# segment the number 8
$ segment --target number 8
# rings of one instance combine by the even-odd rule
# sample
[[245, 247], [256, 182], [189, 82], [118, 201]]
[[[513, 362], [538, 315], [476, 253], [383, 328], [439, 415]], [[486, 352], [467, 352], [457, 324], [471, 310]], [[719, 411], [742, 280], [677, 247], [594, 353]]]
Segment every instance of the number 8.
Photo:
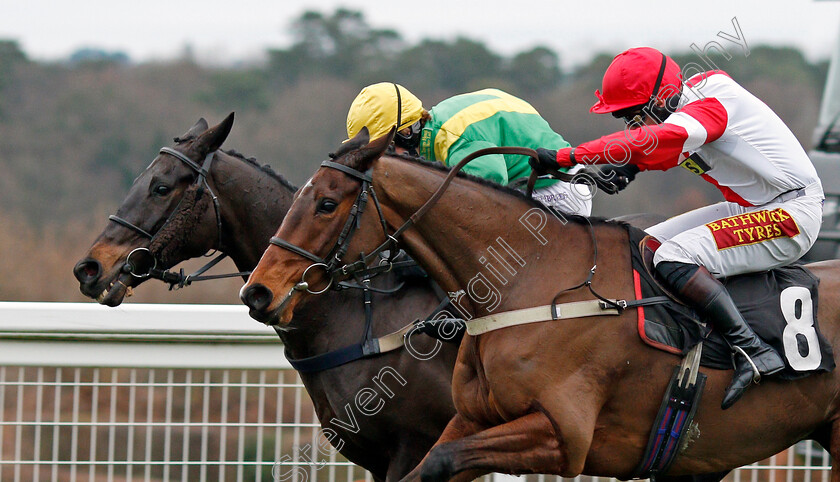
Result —
[[[814, 327], [813, 307], [811, 293], [807, 288], [799, 286], [792, 286], [783, 290], [780, 295], [781, 310], [787, 324], [783, 332], [783, 340], [785, 355], [791, 367], [798, 371], [805, 371], [817, 369], [821, 362], [821, 352], [816, 331]], [[804, 356], [800, 353], [798, 335], [803, 336], [807, 346], [807, 354]], [[797, 317], [797, 303], [800, 303], [799, 316]]]

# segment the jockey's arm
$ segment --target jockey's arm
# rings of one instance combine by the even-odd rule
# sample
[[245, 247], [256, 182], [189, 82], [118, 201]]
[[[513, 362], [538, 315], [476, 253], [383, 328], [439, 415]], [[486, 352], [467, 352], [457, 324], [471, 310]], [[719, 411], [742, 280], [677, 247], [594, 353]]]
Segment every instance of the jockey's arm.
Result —
[[622, 165], [628, 163], [638, 166], [642, 170], [667, 170], [679, 164], [682, 153], [692, 151], [707, 143], [717, 140], [723, 133], [726, 127], [728, 117], [725, 109], [716, 98], [704, 98], [687, 105], [679, 111], [670, 115], [662, 124], [646, 125], [617, 132], [577, 146], [574, 150], [574, 162], [571, 158], [571, 148], [557, 150], [557, 161], [560, 166], [565, 167], [578, 163], [583, 164], [609, 164]]
[[[504, 156], [500, 154], [492, 154], [479, 157], [469, 162], [462, 170], [469, 174], [496, 182], [503, 185], [508, 184], [508, 175], [507, 166]], [[469, 141], [462, 139], [452, 145], [444, 164], [452, 168], [456, 165], [464, 158], [470, 154], [481, 149], [492, 147], [498, 147], [497, 145], [486, 141]]]

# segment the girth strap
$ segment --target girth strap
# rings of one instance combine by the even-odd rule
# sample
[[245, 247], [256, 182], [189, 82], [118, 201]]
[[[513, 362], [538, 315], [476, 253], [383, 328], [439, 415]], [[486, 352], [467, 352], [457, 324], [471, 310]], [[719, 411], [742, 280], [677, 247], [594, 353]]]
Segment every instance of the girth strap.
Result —
[[678, 453], [683, 438], [688, 431], [699, 406], [707, 376], [699, 371], [703, 341], [691, 349], [682, 360], [681, 365], [675, 368], [670, 382], [666, 390], [656, 418], [652, 427], [647, 446], [640, 462], [631, 478], [649, 478], [653, 481], [657, 480], [658, 476], [666, 474]]

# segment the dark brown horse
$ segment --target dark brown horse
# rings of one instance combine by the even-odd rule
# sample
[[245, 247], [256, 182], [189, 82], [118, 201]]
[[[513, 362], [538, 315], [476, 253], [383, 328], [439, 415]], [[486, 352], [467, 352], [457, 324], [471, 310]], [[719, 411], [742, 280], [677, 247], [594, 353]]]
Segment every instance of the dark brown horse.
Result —
[[[152, 239], [120, 222], [110, 222], [74, 269], [82, 293], [112, 307], [121, 304], [127, 289], [145, 281], [121, 270], [131, 250], [155, 245], [164, 269], [215, 248], [231, 257], [240, 271], [252, 270], [292, 203], [295, 188], [272, 170], [237, 155], [219, 150], [233, 125], [232, 115], [211, 129], [202, 118], [171, 147], [208, 170], [205, 194], [197, 197], [196, 171], [173, 154], [162, 152], [136, 180], [116, 214], [119, 218], [152, 235]], [[300, 374], [324, 428], [334, 430], [338, 438], [332, 442], [350, 460], [371, 471], [376, 479], [399, 479], [421, 460], [455, 412], [450, 395], [450, 380], [457, 349], [454, 344], [441, 345], [424, 335], [411, 337], [415, 355], [437, 353], [420, 361], [405, 349], [357, 361], [325, 371]], [[330, 291], [296, 310], [291, 322], [278, 331], [290, 358], [299, 359], [332, 351], [360, 340], [364, 324], [363, 298], [358, 290]], [[372, 294], [374, 336], [389, 334], [414, 319], [426, 317], [440, 302], [427, 280], [413, 279], [395, 295]], [[396, 286], [394, 274], [385, 274], [373, 281], [376, 286]], [[209, 194], [211, 190], [218, 198], [219, 220]]]
[[[468, 480], [489, 472], [557, 474], [570, 477], [582, 474], [628, 478], [642, 456], [654, 418], [677, 358], [642, 344], [635, 330], [635, 314], [628, 312], [620, 316], [605, 316], [521, 325], [463, 338], [453, 376], [453, 396], [457, 412], [433, 449], [407, 479], [440, 480]], [[599, 248], [593, 286], [607, 298], [634, 299], [627, 229], [616, 223], [580, 218], [563, 223], [552, 220], [538, 204], [510, 190], [456, 177], [435, 205], [400, 234], [400, 243], [446, 291], [468, 293], [460, 298], [465, 311], [478, 316], [549, 304], [560, 290], [583, 283], [592, 267], [595, 244]], [[735, 406], [723, 412], [719, 405], [732, 372], [707, 369], [706, 391], [689, 434], [669, 473], [679, 475], [724, 471], [771, 456], [800, 440], [813, 437], [828, 449], [835, 461], [840, 454], [840, 426], [837, 422], [840, 375], [835, 371], [784, 383], [770, 379], [751, 389]], [[351, 142], [360, 147], [335, 160], [341, 167], [323, 166], [299, 193], [276, 237], [321, 257], [332, 248], [367, 175], [371, 178], [388, 234], [409, 220], [439, 187], [448, 173], [438, 166], [384, 155], [387, 139], [367, 143], [366, 131]], [[273, 297], [260, 314], [287, 324], [295, 307], [307, 297], [293, 289], [311, 262], [297, 253], [272, 244], [249, 279], [242, 293], [259, 288]], [[819, 311], [822, 332], [837, 350], [840, 345], [840, 262], [832, 261], [807, 266], [821, 279]], [[347, 253], [369, 253], [386, 238], [375, 210], [366, 210]], [[565, 292], [558, 303], [594, 299], [586, 288]], [[840, 482], [840, 472], [832, 470], [832, 481]]]

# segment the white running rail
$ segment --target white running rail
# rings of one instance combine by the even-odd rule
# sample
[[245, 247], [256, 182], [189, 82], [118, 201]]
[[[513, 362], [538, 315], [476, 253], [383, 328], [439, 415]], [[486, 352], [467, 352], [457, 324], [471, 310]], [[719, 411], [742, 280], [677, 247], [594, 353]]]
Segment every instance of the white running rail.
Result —
[[[244, 306], [126, 304], [113, 309], [90, 303], [36, 303], [0, 302], [0, 481], [103, 481], [273, 481], [296, 482], [372, 480], [369, 474], [332, 451], [318, 452], [321, 433], [311, 403], [298, 377], [285, 358], [282, 345], [273, 330], [250, 319]], [[761, 463], [739, 469], [727, 478], [734, 482], [828, 482], [828, 454], [817, 445], [807, 442]], [[556, 480], [554, 476], [528, 476], [529, 481]], [[507, 476], [494, 476], [495, 480], [513, 480]]]

